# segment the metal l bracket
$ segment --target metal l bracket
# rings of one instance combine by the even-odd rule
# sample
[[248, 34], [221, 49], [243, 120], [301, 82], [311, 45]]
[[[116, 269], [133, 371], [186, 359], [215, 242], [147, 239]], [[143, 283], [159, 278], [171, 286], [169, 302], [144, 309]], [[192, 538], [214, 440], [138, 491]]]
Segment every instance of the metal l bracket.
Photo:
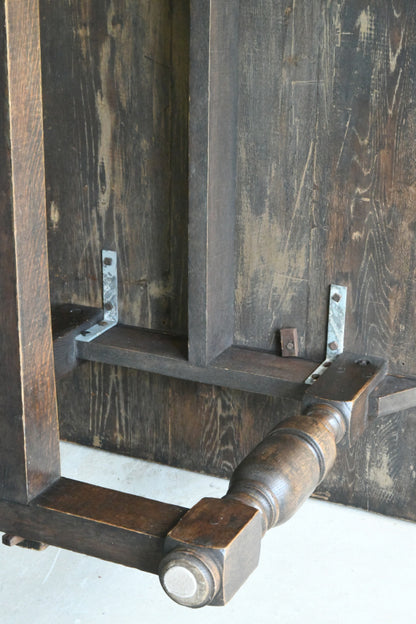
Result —
[[330, 287], [329, 309], [328, 320], [326, 358], [305, 381], [305, 384], [313, 384], [327, 369], [335, 358], [343, 352], [344, 346], [345, 319], [346, 315], [347, 287], [333, 284]]
[[102, 252], [103, 312], [103, 320], [90, 328], [80, 333], [76, 338], [77, 341], [86, 342], [90, 342], [114, 326], [118, 324], [118, 290], [117, 267], [117, 255], [115, 251], [103, 250]]

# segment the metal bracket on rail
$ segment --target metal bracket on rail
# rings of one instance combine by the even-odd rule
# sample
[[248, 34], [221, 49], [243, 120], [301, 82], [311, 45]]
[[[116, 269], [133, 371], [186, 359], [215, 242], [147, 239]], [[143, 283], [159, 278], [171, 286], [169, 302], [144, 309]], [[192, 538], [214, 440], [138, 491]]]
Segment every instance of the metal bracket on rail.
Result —
[[102, 280], [103, 302], [103, 320], [99, 322], [90, 328], [81, 332], [76, 338], [77, 341], [84, 342], [90, 342], [119, 323], [118, 322], [118, 290], [117, 267], [117, 256], [116, 252], [107, 250], [102, 250]]
[[330, 287], [327, 339], [326, 348], [326, 358], [313, 372], [305, 381], [305, 384], [311, 385], [324, 373], [338, 355], [342, 354], [344, 349], [345, 317], [346, 319], [347, 287], [333, 284]]

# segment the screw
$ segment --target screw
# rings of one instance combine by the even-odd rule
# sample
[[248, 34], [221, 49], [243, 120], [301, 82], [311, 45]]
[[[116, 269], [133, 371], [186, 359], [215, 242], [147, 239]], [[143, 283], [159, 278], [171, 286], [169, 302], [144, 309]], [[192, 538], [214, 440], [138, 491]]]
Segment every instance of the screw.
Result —
[[319, 379], [320, 378], [320, 374], [316, 373], [315, 373], [312, 375], [312, 379], [315, 380]]
[[328, 346], [330, 350], [334, 351], [338, 350], [338, 343], [334, 341], [330, 343], [329, 342]]
[[334, 293], [332, 296], [332, 300], [333, 300], [338, 303], [341, 299], [341, 295], [338, 293]]
[[90, 332], [89, 330], [84, 330], [80, 332], [82, 333], [81, 334], [84, 336], [88, 335]]
[[107, 324], [107, 322], [105, 321], [100, 321], [98, 324], [101, 326], [106, 326]]
[[105, 258], [104, 259], [104, 264], [108, 266], [112, 265], [112, 258], [107, 257]]
[[107, 302], [106, 304], [105, 302], [104, 308], [108, 311], [109, 311], [113, 309], [113, 305], [109, 302]]
[[290, 342], [286, 344], [286, 349], [290, 351], [294, 350], [294, 343], [292, 342]]

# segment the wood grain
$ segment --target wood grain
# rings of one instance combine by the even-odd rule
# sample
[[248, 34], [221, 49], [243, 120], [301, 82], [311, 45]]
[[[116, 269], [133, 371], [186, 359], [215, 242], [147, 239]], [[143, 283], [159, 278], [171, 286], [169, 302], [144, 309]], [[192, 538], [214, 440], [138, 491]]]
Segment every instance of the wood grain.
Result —
[[289, 8], [282, 2], [241, 2], [240, 87], [237, 195], [236, 343], [274, 349], [276, 330], [296, 320], [300, 335], [302, 356], [323, 359], [326, 324], [327, 287], [331, 283], [340, 283], [349, 287], [346, 348], [381, 356], [388, 351], [393, 372], [410, 372], [415, 369], [414, 353], [404, 336], [415, 328], [413, 274], [413, 166], [415, 150], [412, 134], [415, 114], [412, 102], [412, 77], [416, 60], [411, 43], [415, 28], [415, 8], [411, 1], [370, 3], [358, 1], [323, 4], [301, 2]]
[[172, 330], [186, 335], [187, 329], [188, 111], [189, 49], [189, 4], [184, 0], [169, 2], [165, 0], [83, 0], [56, 2], [52, 0], [41, 0], [44, 89], [48, 216], [51, 265], [50, 274], [53, 303], [77, 303], [95, 307], [101, 307], [101, 249], [111, 249], [117, 251], [119, 267], [119, 309], [121, 322], [159, 330]]
[[[64, 439], [189, 469], [229, 477], [237, 464], [272, 428], [278, 420], [291, 415], [298, 406], [297, 402], [274, 397], [258, 396], [249, 393], [155, 375], [117, 367], [87, 363], [59, 382], [60, 405], [68, 407], [71, 419], [61, 412], [61, 434]], [[78, 410], [71, 410], [69, 400], [77, 395]]]
[[2, 63], [0, 73], [0, 85], [3, 104], [0, 129], [1, 149], [0, 253], [0, 287], [2, 304], [0, 308], [0, 381], [1, 428], [0, 443], [0, 497], [12, 501], [26, 503], [54, 481], [59, 475], [59, 440], [54, 375], [49, 295], [45, 197], [39, 23], [39, 9], [37, 0], [0, 2], [1, 44]]
[[264, 352], [236, 347], [230, 347], [207, 366], [196, 366], [187, 360], [186, 338], [118, 325], [90, 343], [77, 343], [77, 357], [83, 360], [113, 364], [139, 370], [158, 373], [172, 377], [207, 383], [274, 396], [282, 396], [300, 399], [306, 388], [304, 381], [316, 369], [316, 363], [297, 358], [291, 361]]
[[29, 506], [0, 500], [0, 530], [25, 536], [29, 540], [42, 541], [48, 544], [72, 550], [157, 574], [158, 566], [163, 556], [164, 538], [185, 512], [184, 508], [147, 499], [67, 479], [62, 478]]
[[189, 358], [191, 363], [202, 366], [207, 364], [224, 350], [232, 345], [233, 338], [234, 242], [236, 154], [238, 86], [237, 82], [239, 7], [239, 0], [209, 0], [202, 3], [198, 1], [191, 1], [190, 124], [189, 143], [190, 147], [189, 210]]
[[240, 4], [239, 88], [236, 233], [235, 344], [276, 350], [277, 331], [285, 327], [297, 327], [301, 356], [312, 354], [322, 360], [321, 351], [315, 352], [305, 343], [309, 304], [308, 300], [309, 238], [314, 227], [312, 202], [315, 187], [321, 183], [316, 174], [317, 161], [321, 158], [319, 140], [319, 121], [324, 109], [323, 88], [319, 62], [323, 47], [330, 43], [322, 40], [321, 14], [330, 9], [317, 9], [318, 2], [291, 3], [269, 0], [254, 2], [243, 0]]
[[[346, 348], [389, 358], [392, 372], [416, 373], [415, 353], [412, 337], [415, 332], [415, 157], [416, 109], [414, 100], [416, 5], [410, 0], [295, 1], [239, 0], [234, 273], [234, 340], [237, 345], [276, 351], [276, 333], [285, 326], [298, 328], [300, 356], [319, 361], [324, 355], [329, 283], [340, 283], [349, 287]], [[46, 147], [52, 294], [54, 301], [100, 305], [100, 250], [104, 242], [118, 250], [122, 269], [120, 296], [123, 322], [186, 336], [187, 156], [189, 5], [185, 2], [104, 1], [99, 3], [42, 0]], [[276, 423], [300, 409], [294, 401], [271, 398], [100, 364], [88, 364], [59, 384], [62, 435], [66, 438], [201, 471], [227, 475]], [[415, 432], [414, 410], [376, 422], [356, 447], [340, 449], [336, 467], [318, 492], [321, 497], [411, 519], [416, 517], [414, 460]], [[112, 123], [105, 165], [106, 179], [113, 183], [102, 191], [99, 173], [104, 139], [96, 102], [110, 106]], [[150, 80], [143, 53], [150, 48], [163, 63], [169, 55], [167, 40], [172, 43], [172, 75], [162, 66], [154, 67]], [[170, 125], [173, 139], [167, 153], [159, 149]], [[169, 267], [169, 285], [161, 277], [161, 267]], [[169, 204], [165, 184], [169, 176], [172, 184]], [[150, 297], [139, 294], [141, 285]]]

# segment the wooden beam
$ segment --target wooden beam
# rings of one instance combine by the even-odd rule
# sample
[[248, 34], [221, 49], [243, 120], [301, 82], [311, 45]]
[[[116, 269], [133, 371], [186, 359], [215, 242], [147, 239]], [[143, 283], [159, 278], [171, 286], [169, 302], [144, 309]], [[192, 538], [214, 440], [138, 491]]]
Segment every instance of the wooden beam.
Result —
[[3, 61], [0, 65], [0, 94], [3, 104], [0, 115], [0, 326], [0, 410], [0, 498], [26, 504], [59, 477], [59, 440], [55, 388], [50, 315], [45, 200], [39, 23], [38, 0], [1, 0], [0, 5], [0, 54]]
[[186, 338], [176, 337], [138, 328], [118, 325], [89, 343], [77, 343], [77, 358], [94, 361], [156, 373], [172, 377], [232, 388], [272, 396], [282, 396], [300, 399], [306, 388], [304, 381], [316, 369], [316, 363], [296, 358], [284, 358], [265, 352], [231, 346], [207, 366], [197, 366], [189, 362], [186, 357]]
[[157, 573], [159, 563], [163, 556], [164, 538], [187, 510], [181, 507], [151, 500], [72, 480], [62, 478], [40, 497], [27, 506], [0, 500], [0, 530], [27, 539], [41, 542], [143, 570], [148, 572]]
[[189, 195], [189, 359], [192, 364], [204, 366], [232, 344], [234, 325], [234, 246], [236, 155], [237, 110], [238, 31], [239, 0], [191, 0], [190, 121], [189, 156], [190, 160]]

